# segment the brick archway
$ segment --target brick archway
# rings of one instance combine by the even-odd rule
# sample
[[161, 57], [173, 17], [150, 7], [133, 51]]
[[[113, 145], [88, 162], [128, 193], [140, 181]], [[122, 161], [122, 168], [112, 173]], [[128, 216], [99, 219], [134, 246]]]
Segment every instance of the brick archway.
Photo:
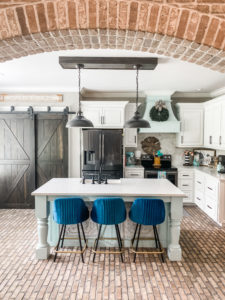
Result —
[[163, 0], [148, 1], [142, 0], [135, 1], [125, 0], [78, 0], [24, 1], [12, 0], [0, 4], [0, 62], [36, 53], [69, 49], [96, 48], [126, 49], [160, 54], [192, 62], [217, 71], [225, 72], [225, 4], [223, 0], [217, 0], [214, 4], [213, 0]]

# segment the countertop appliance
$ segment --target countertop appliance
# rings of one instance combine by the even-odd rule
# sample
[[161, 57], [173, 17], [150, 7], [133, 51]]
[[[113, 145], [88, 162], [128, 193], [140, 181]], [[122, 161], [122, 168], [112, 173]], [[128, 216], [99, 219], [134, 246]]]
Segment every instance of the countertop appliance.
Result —
[[135, 165], [135, 156], [134, 152], [126, 152], [126, 166]]
[[225, 155], [219, 155], [218, 158], [218, 163], [221, 164], [220, 171], [219, 169], [218, 173], [225, 173]]
[[123, 177], [123, 143], [122, 130], [118, 129], [83, 129], [82, 132], [83, 143], [82, 160], [82, 173], [85, 184], [85, 178], [92, 179], [94, 184], [95, 181], [99, 183], [104, 182], [108, 179], [118, 179]]
[[177, 168], [172, 167], [172, 156], [170, 155], [164, 155], [160, 157], [161, 168], [155, 168], [154, 165], [154, 156], [152, 155], [147, 154], [143, 154], [141, 158], [141, 163], [145, 170], [144, 175], [145, 173], [145, 178], [161, 178], [165, 177], [175, 185], [177, 186], [178, 182], [178, 172]]

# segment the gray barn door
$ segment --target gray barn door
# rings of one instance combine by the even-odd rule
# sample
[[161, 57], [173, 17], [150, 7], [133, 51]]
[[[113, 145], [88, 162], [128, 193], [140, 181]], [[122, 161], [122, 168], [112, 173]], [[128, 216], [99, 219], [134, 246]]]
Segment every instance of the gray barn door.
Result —
[[36, 116], [36, 183], [37, 187], [43, 184], [52, 178], [61, 177], [68, 177], [68, 129], [66, 128], [67, 116], [60, 114], [40, 114]]
[[1, 114], [0, 117], [0, 208], [30, 208], [34, 207], [34, 200], [31, 194], [35, 187], [35, 154], [34, 141], [35, 143], [34, 134], [34, 121], [26, 114]]

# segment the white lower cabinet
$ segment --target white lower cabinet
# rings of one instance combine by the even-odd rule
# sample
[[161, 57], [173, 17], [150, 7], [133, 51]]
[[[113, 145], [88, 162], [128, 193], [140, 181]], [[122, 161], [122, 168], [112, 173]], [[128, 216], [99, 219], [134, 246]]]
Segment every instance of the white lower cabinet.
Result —
[[210, 196], [205, 196], [205, 213], [209, 215], [213, 220], [217, 221], [217, 199], [209, 197]]
[[203, 211], [205, 206], [204, 194], [201, 192], [197, 190], [195, 192], [195, 202], [199, 208], [201, 208]]
[[218, 217], [218, 205], [219, 199], [218, 194], [219, 196], [218, 190], [219, 192], [219, 180], [216, 178], [212, 176], [196, 170], [195, 173], [195, 203], [210, 217], [214, 220], [214, 221], [219, 222]]
[[142, 167], [137, 167], [133, 166], [135, 167], [125, 167], [125, 178], [144, 178], [144, 168]]
[[193, 193], [193, 185], [194, 173], [193, 169], [189, 170], [185, 169], [179, 169], [178, 172], [178, 187], [186, 194], [187, 198], [184, 198], [183, 203], [192, 203], [194, 202]]

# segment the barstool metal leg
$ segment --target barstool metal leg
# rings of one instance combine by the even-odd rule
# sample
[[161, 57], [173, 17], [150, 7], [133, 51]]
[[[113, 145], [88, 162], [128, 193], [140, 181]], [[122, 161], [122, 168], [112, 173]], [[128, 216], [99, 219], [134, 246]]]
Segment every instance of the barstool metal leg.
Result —
[[85, 243], [87, 244], [86, 237], [84, 231], [82, 222], [81, 224], [80, 222], [81, 226], [81, 227], [84, 239]]
[[[78, 233], [80, 246], [81, 252], [82, 250], [82, 246], [80, 233], [79, 224], [77, 224]], [[81, 253], [82, 261], [84, 263], [83, 253]]]
[[[119, 248], [120, 252], [122, 249], [122, 242], [120, 236], [118, 225], [117, 223], [115, 226], [117, 237]], [[124, 262], [123, 260], [123, 256], [122, 253], [120, 253], [121, 257], [121, 261]]]
[[154, 224], [153, 227], [155, 242], [156, 248], [159, 248], [158, 243], [157, 237], [156, 234], [156, 227]]
[[[140, 236], [141, 226], [141, 224], [139, 224], [138, 234], [136, 246], [135, 252], [136, 250], [137, 252], [139, 240]], [[136, 252], [134, 255], [134, 261], [133, 262], [137, 261], [136, 260]]]
[[121, 247], [122, 249], [122, 241], [120, 232], [118, 223], [117, 225], [118, 233], [120, 241]]
[[136, 226], [135, 230], [134, 235], [131, 241], [132, 245], [133, 245], [135, 239], [138, 226], [138, 224], [136, 224]]
[[[98, 235], [95, 247], [95, 252], [97, 249], [99, 240], [102, 226], [102, 224], [100, 224], [99, 228]], [[94, 253], [93, 260], [94, 263], [95, 259], [96, 253]]]
[[64, 225], [64, 229], [62, 237], [61, 248], [63, 248], [65, 235], [66, 229], [66, 225]]
[[[156, 235], [158, 242], [160, 252], [161, 251], [163, 251], [162, 250], [159, 238], [157, 227], [155, 227]], [[163, 263], [165, 262], [164, 258], [163, 253], [161, 253], [161, 259]]]
[[[58, 251], [61, 238], [62, 233], [63, 231], [64, 225], [62, 225], [59, 236], [58, 242], [56, 247], [56, 251], [57, 251]], [[54, 257], [54, 263], [55, 261], [57, 256], [57, 252], [56, 252]]]

